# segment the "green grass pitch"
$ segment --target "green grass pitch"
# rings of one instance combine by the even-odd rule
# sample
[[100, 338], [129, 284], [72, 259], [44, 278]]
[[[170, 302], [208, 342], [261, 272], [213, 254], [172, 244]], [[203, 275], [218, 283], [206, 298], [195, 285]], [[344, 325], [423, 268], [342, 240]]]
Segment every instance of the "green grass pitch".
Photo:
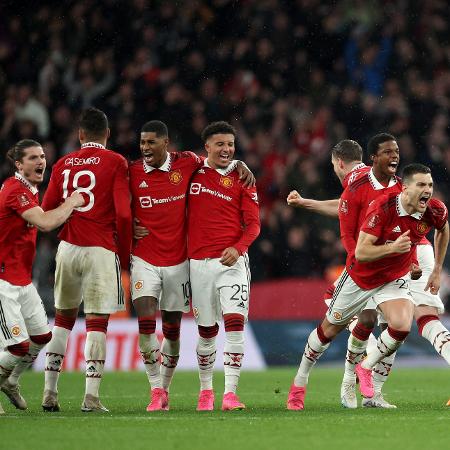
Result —
[[147, 381], [144, 373], [106, 373], [101, 390], [103, 403], [111, 410], [109, 414], [81, 413], [80, 408], [84, 384], [83, 374], [79, 373], [63, 373], [60, 380], [60, 401], [62, 408], [61, 413], [43, 413], [40, 408], [43, 374], [28, 372], [21, 381], [23, 395], [28, 399], [29, 411], [16, 411], [1, 393], [1, 401], [7, 414], [0, 417], [0, 449], [51, 450], [92, 449], [146, 449], [151, 450], [186, 449], [327, 449], [427, 450], [448, 448], [450, 437], [450, 408], [444, 406], [450, 395], [449, 371], [444, 369], [396, 369], [385, 386], [386, 397], [398, 406], [398, 410], [363, 409], [347, 410], [340, 407], [339, 392], [342, 369], [317, 368], [312, 374], [306, 400], [306, 410], [292, 413], [284, 408], [288, 389], [296, 368], [286, 369], [273, 369], [262, 372], [243, 372], [238, 393], [247, 406], [246, 411], [220, 412], [223, 377], [220, 372], [215, 374], [216, 400], [216, 412], [199, 413], [195, 411], [198, 385], [196, 372], [180, 372], [176, 374], [171, 390], [171, 410], [167, 412], [147, 413], [148, 393]]

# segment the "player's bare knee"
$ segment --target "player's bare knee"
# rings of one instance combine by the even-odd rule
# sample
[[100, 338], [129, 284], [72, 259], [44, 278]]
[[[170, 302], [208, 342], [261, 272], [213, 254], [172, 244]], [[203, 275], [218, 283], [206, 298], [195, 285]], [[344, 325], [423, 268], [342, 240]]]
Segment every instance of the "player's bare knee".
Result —
[[165, 310], [161, 311], [162, 322], [165, 323], [176, 324], [180, 325], [182, 318], [182, 314], [184, 314], [180, 311], [163, 311]]
[[332, 340], [345, 328], [347, 324], [334, 324], [330, 322], [325, 318], [320, 326], [321, 329], [324, 335], [327, 340]]
[[151, 316], [155, 315], [158, 309], [158, 302], [155, 297], [147, 296], [136, 298], [133, 302], [134, 307], [137, 315], [139, 317]]
[[410, 331], [412, 323], [412, 317], [409, 312], [404, 310], [400, 310], [397, 314], [392, 314], [388, 322], [388, 327], [399, 331], [408, 332]]
[[377, 322], [377, 311], [375, 310], [363, 310], [358, 316], [358, 322], [366, 328], [369, 329], [373, 329], [375, 326]]
[[63, 317], [76, 318], [78, 315], [79, 308], [66, 309], [62, 309], [56, 308], [56, 315], [63, 316]]

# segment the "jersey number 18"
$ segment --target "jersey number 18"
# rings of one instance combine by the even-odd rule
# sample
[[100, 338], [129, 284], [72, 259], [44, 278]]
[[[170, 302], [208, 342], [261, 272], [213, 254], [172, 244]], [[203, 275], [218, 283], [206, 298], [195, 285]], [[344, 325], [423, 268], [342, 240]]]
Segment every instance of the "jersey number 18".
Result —
[[[80, 212], [85, 212], [90, 210], [94, 205], [95, 199], [92, 190], [95, 186], [96, 182], [95, 174], [91, 171], [87, 170], [81, 170], [83, 171], [76, 172], [74, 176], [72, 181], [71, 188], [72, 189], [88, 196], [89, 197], [89, 201], [85, 206], [76, 208], [75, 209]], [[68, 190], [70, 178], [71, 170], [67, 169], [62, 172], [64, 176], [63, 187], [63, 199], [67, 198], [69, 194], [69, 190]], [[79, 186], [79, 180], [84, 176], [89, 177], [90, 181], [88, 186], [86, 187]]]

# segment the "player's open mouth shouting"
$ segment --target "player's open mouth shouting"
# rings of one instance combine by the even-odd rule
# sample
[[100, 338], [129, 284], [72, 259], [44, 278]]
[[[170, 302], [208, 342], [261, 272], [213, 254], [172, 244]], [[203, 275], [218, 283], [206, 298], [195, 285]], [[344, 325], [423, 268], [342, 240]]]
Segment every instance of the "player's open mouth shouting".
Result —
[[395, 175], [396, 172], [398, 167], [398, 160], [394, 160], [388, 164], [388, 167], [393, 175]]
[[420, 197], [419, 198], [419, 202], [418, 202], [420, 207], [424, 209], [425, 209], [427, 204], [431, 197], [431, 195], [429, 194], [425, 194]]

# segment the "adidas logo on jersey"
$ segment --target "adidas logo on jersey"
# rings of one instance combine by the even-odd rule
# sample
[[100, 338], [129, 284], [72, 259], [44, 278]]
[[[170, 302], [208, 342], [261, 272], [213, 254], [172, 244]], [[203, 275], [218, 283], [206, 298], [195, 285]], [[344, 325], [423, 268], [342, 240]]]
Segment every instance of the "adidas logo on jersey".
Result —
[[401, 231], [400, 227], [398, 225], [392, 229], [392, 232], [396, 233], [400, 233]]
[[148, 186], [148, 185], [145, 180], [144, 181], [143, 180], [139, 186], [139, 188], [147, 188]]
[[238, 304], [237, 303], [237, 307], [246, 308], [246, 307], [243, 301]]

